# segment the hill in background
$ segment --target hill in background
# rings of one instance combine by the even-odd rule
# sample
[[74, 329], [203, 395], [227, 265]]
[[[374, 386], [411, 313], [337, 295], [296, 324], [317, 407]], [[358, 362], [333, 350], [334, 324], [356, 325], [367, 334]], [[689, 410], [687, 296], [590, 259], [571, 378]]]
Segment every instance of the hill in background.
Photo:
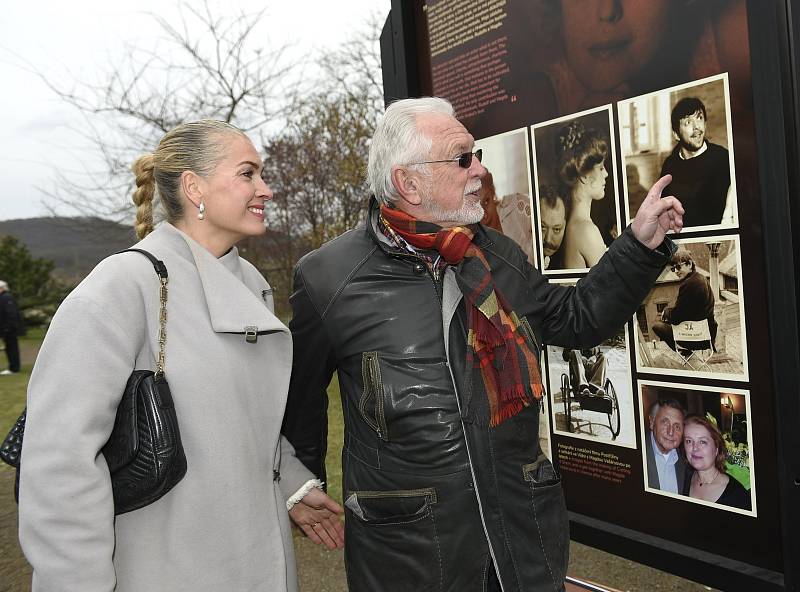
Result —
[[76, 283], [85, 277], [97, 263], [109, 255], [133, 245], [136, 241], [132, 225], [124, 225], [97, 218], [40, 217], [36, 218], [0, 221], [0, 235], [10, 235], [21, 241], [29, 250], [34, 257], [52, 260], [55, 264], [55, 272], [57, 276], [71, 283]]

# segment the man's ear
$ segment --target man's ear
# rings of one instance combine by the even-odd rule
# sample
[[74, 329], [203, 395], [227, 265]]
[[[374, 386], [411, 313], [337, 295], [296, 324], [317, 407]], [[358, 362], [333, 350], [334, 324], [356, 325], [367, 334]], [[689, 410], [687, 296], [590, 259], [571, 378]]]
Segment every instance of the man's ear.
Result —
[[393, 185], [399, 194], [402, 200], [413, 206], [419, 206], [422, 201], [422, 180], [417, 174], [399, 166], [392, 167], [391, 176]]
[[203, 185], [202, 180], [195, 172], [186, 170], [182, 173], [180, 179], [181, 188], [184, 195], [195, 207], [198, 207], [203, 200]]

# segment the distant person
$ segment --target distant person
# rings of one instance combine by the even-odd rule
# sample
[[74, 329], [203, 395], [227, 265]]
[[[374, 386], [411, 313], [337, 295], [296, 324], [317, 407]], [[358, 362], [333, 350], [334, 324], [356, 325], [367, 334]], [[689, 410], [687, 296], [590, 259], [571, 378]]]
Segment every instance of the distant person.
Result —
[[604, 385], [606, 379], [607, 367], [606, 357], [599, 347], [583, 349], [563, 349], [561, 358], [569, 363], [570, 375], [571, 379], [581, 396], [606, 396]]
[[22, 318], [17, 305], [9, 290], [8, 284], [4, 281], [0, 280], [0, 333], [2, 335], [9, 366], [6, 370], [0, 371], [0, 375], [12, 375], [20, 372], [21, 365], [18, 341], [18, 337], [21, 333], [23, 329]]
[[679, 449], [682, 443], [685, 413], [684, 409], [679, 402], [674, 399], [661, 399], [652, 405], [649, 412], [649, 433], [643, 445], [647, 462], [648, 487], [674, 493], [682, 493], [684, 488], [686, 469], [686, 462]]
[[[116, 411], [128, 377], [134, 369], [153, 369], [159, 349], [159, 281], [150, 262], [139, 253], [117, 253], [99, 264], [61, 304], [46, 335], [30, 380], [20, 482], [19, 533], [21, 546], [33, 570], [32, 592], [49, 590], [138, 592], [145, 591], [194, 592], [216, 590], [282, 592], [297, 591], [290, 516], [314, 542], [343, 547], [342, 508], [320, 489], [321, 483], [296, 459], [291, 445], [280, 435], [292, 361], [292, 339], [286, 326], [273, 313], [269, 285], [257, 269], [240, 257], [234, 244], [247, 237], [264, 236], [264, 206], [274, 195], [261, 177], [262, 160], [249, 138], [240, 130], [224, 122], [204, 120], [184, 123], [166, 133], [155, 150], [134, 161], [137, 246], [165, 262], [169, 276], [167, 302], [165, 372], [172, 395], [188, 467], [185, 477], [160, 499], [137, 510], [115, 516], [110, 474], [101, 450], [113, 429]], [[153, 209], [156, 196], [167, 220], [154, 228]]]
[[729, 152], [722, 146], [709, 142], [706, 138], [707, 113], [704, 103], [696, 97], [685, 97], [677, 102], [671, 113], [671, 124], [677, 143], [670, 155], [666, 158], [662, 166], [661, 175], [671, 174], [673, 178], [667, 190], [679, 198], [686, 209], [685, 223], [687, 227], [714, 225], [734, 222]]
[[562, 269], [564, 265], [563, 260], [563, 253], [560, 248], [562, 244], [566, 228], [567, 210], [564, 198], [554, 187], [546, 185], [541, 188], [539, 197], [541, 238], [543, 247], [544, 261], [544, 269], [553, 270]]
[[663, 310], [660, 321], [655, 321], [652, 328], [654, 333], [673, 350], [680, 346], [675, 343], [672, 326], [677, 325], [685, 321], [698, 321], [704, 319], [708, 321], [712, 350], [716, 338], [718, 327], [715, 317], [714, 307], [715, 303], [714, 295], [707, 279], [696, 270], [696, 265], [689, 250], [681, 245], [671, 259], [671, 270], [681, 282], [674, 305]]
[[699, 415], [689, 415], [684, 420], [683, 442], [687, 461], [691, 467], [689, 477], [684, 484], [682, 493], [694, 498], [747, 510], [751, 509], [751, 495], [739, 481], [729, 475], [726, 470], [725, 460], [727, 451], [723, 437], [717, 426], [706, 417]]
[[581, 269], [593, 267], [607, 250], [599, 228], [591, 218], [591, 210], [592, 202], [604, 199], [608, 173], [605, 167], [605, 161], [608, 151], [608, 143], [597, 130], [588, 129], [578, 120], [573, 120], [561, 129], [557, 135], [555, 148], [558, 165], [558, 175], [568, 190], [569, 212], [563, 244], [563, 260], [565, 269]]

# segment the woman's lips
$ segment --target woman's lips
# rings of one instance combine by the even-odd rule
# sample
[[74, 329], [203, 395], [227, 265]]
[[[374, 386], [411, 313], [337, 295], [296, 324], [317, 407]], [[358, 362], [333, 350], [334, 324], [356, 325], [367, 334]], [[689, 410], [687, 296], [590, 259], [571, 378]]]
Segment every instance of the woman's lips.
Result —
[[588, 47], [589, 53], [594, 57], [600, 59], [606, 59], [614, 57], [628, 49], [632, 42], [631, 38], [624, 38], [626, 39], [613, 40], [596, 43]]

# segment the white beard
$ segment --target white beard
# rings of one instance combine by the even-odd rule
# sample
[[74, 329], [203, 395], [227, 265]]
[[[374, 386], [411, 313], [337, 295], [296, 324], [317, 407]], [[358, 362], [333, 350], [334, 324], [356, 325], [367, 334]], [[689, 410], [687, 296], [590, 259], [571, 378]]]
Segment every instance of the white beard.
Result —
[[[480, 222], [484, 215], [484, 209], [477, 195], [465, 198], [461, 206], [455, 210], [448, 210], [444, 208], [430, 196], [430, 188], [428, 187], [421, 204], [426, 214], [426, 221], [440, 225], [468, 225]], [[476, 190], [473, 186], [469, 188], [469, 192], [474, 192], [481, 188], [479, 184]]]

